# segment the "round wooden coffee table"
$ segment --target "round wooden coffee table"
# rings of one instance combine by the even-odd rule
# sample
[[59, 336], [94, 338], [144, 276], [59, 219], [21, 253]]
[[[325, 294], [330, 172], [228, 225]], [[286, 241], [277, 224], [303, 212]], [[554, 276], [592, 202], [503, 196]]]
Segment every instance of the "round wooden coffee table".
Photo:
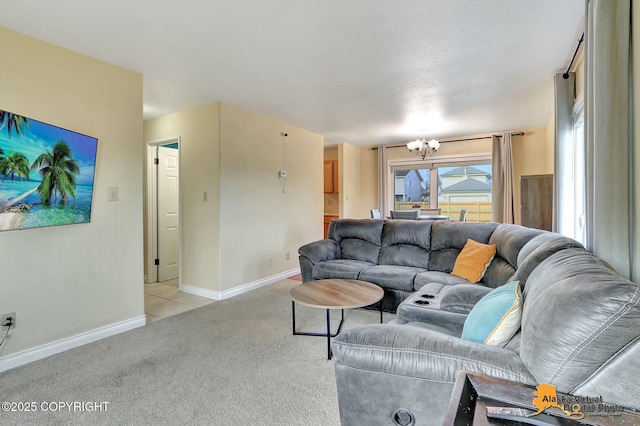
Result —
[[[325, 279], [303, 283], [291, 289], [290, 294], [292, 301], [292, 313], [293, 335], [321, 336], [327, 338], [328, 359], [331, 359], [332, 355], [330, 344], [330, 339], [340, 333], [341, 328], [344, 321], [344, 309], [364, 307], [374, 304], [382, 299], [384, 295], [383, 289], [372, 283], [357, 280], [337, 279]], [[327, 328], [326, 333], [313, 333], [296, 331], [295, 314], [295, 302], [311, 307], [326, 309], [326, 320]], [[330, 325], [330, 309], [342, 309], [341, 320], [335, 334], [331, 334]], [[380, 322], [383, 322], [382, 302], [380, 304]]]

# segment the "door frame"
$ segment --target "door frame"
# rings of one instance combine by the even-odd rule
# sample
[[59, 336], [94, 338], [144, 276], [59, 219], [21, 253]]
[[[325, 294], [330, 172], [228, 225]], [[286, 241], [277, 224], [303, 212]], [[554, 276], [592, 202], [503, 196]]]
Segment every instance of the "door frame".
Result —
[[[158, 244], [157, 237], [158, 233], [157, 191], [157, 174], [154, 165], [154, 160], [157, 147], [163, 145], [174, 143], [178, 143], [179, 164], [178, 171], [179, 188], [181, 185], [181, 161], [181, 136], [174, 137], [148, 142], [146, 144], [146, 151], [147, 177], [146, 181], [147, 197], [146, 201], [147, 207], [147, 255], [145, 260], [147, 268], [147, 276], [146, 283], [153, 283], [158, 281], [158, 272], [155, 260], [158, 248]], [[182, 225], [181, 202], [181, 191], [178, 190], [178, 213], [179, 217], [178, 242], [178, 279], [179, 285], [182, 281]]]

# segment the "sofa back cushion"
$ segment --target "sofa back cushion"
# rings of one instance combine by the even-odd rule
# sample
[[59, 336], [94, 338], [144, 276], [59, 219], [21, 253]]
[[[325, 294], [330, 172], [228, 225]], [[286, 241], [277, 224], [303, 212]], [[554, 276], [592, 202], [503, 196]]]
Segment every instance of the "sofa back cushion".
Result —
[[431, 251], [429, 259], [429, 270], [451, 273], [458, 255], [465, 245], [468, 239], [485, 244], [489, 243], [490, 237], [498, 225], [495, 223], [477, 223], [445, 221], [433, 221], [431, 231]]
[[328, 237], [336, 241], [340, 246], [340, 255], [342, 259], [357, 260], [377, 264], [380, 251], [382, 231], [385, 220], [373, 219], [342, 219], [331, 221], [328, 233]]
[[518, 253], [517, 262], [517, 270], [512, 278], [514, 280], [519, 280], [523, 285], [533, 270], [544, 260], [558, 251], [570, 248], [584, 248], [580, 243], [570, 238], [552, 232], [544, 231], [533, 238], [526, 243]]
[[580, 248], [570, 248], [555, 253], [539, 264], [530, 275], [524, 287], [524, 305], [521, 330], [520, 356], [529, 370], [539, 383], [553, 384], [562, 392], [572, 392], [575, 388], [588, 382], [613, 357], [617, 355], [640, 335], [640, 290], [638, 285], [623, 278], [592, 254]]
[[489, 243], [496, 244], [496, 254], [493, 260], [489, 266], [482, 281], [486, 285], [492, 288], [496, 288], [509, 282], [512, 280], [518, 266], [518, 256], [521, 249], [533, 238], [545, 231], [510, 224], [498, 224], [490, 238]]
[[388, 265], [409, 266], [423, 268], [427, 269], [429, 265], [429, 260], [431, 233], [431, 221], [416, 221], [394, 220], [387, 220], [384, 224], [382, 232], [381, 247], [378, 264], [383, 265]]

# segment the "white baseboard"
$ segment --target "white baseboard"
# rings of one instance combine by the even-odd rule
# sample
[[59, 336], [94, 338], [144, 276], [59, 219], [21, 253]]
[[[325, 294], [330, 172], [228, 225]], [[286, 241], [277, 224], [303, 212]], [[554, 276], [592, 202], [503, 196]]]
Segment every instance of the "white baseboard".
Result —
[[131, 319], [105, 326], [39, 346], [9, 355], [0, 358], [0, 372], [8, 370], [52, 355], [92, 342], [130, 330], [146, 325], [146, 315], [141, 315]]
[[244, 284], [221, 292], [185, 284], [180, 284], [179, 287], [180, 291], [191, 294], [215, 300], [224, 300], [247, 292], [276, 282], [300, 273], [300, 267], [281, 273]]

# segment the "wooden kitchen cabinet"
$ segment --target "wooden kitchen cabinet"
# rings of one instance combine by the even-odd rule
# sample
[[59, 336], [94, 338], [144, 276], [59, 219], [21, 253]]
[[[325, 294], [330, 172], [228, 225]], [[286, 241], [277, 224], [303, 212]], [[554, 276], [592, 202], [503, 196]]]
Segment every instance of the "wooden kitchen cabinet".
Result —
[[324, 218], [324, 238], [326, 239], [328, 234], [328, 230], [330, 222], [333, 219], [337, 219], [340, 217], [336, 215], [325, 215]]
[[324, 162], [324, 193], [339, 193], [338, 170], [338, 164], [337, 160], [329, 160]]

